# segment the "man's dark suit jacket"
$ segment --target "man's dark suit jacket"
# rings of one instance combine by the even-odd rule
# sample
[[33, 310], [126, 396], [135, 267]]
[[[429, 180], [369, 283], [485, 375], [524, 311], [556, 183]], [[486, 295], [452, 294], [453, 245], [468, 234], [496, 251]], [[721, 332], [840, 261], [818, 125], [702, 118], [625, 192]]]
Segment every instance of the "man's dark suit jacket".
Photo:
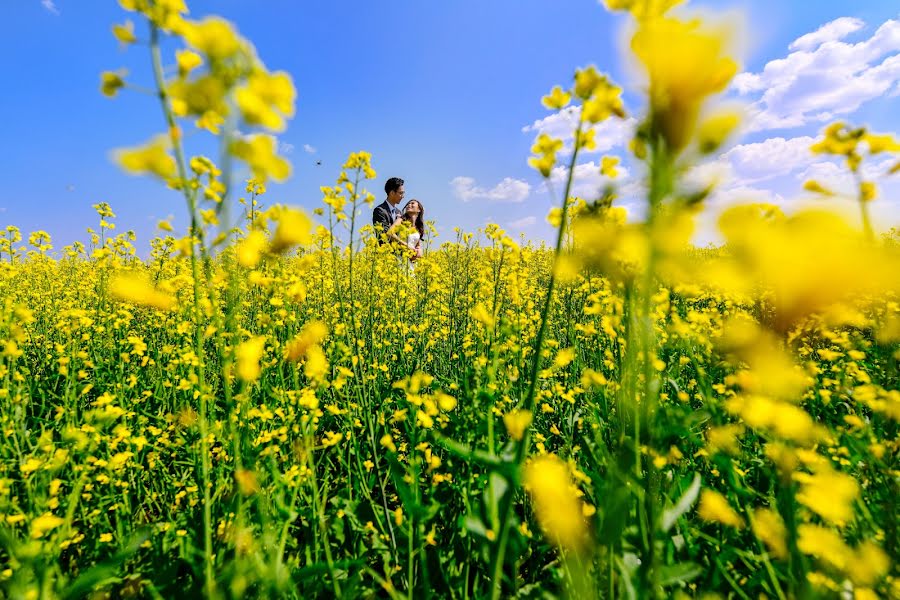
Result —
[[373, 209], [373, 224], [375, 227], [375, 233], [379, 238], [379, 242], [383, 243], [385, 234], [393, 223], [391, 207], [387, 200], [385, 201]]

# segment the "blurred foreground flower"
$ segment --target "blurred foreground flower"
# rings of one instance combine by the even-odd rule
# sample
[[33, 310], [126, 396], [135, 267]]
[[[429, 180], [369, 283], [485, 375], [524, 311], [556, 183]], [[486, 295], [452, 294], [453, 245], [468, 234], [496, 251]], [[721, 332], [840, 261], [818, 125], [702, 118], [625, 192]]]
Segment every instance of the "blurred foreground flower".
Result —
[[110, 283], [109, 290], [111, 295], [119, 300], [155, 308], [165, 311], [172, 310], [177, 305], [174, 297], [154, 287], [146, 278], [133, 274], [121, 274], [114, 277]]
[[529, 492], [533, 500], [537, 519], [542, 529], [554, 544], [566, 549], [577, 551], [585, 549], [589, 541], [588, 530], [583, 514], [582, 502], [577, 497], [577, 491], [570, 476], [567, 465], [556, 455], [544, 455], [533, 459], [525, 466], [524, 481], [525, 489]]

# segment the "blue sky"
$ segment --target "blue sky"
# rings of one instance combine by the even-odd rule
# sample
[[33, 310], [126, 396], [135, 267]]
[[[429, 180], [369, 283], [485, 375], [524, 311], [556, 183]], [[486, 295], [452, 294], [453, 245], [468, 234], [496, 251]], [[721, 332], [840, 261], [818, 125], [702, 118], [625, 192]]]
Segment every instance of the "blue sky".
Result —
[[[490, 221], [534, 239], [549, 239], [551, 232], [543, 217], [557, 202], [526, 163], [532, 141], [539, 131], [565, 132], [565, 115], [549, 118], [539, 99], [556, 83], [568, 84], [576, 67], [594, 64], [626, 86], [626, 105], [632, 114], [641, 114], [640, 85], [626, 69], [622, 53], [624, 17], [608, 14], [596, 0], [490, 0], [339, 2], [280, 0], [189, 0], [192, 17], [218, 13], [235, 22], [270, 69], [290, 72], [298, 91], [297, 115], [279, 139], [294, 165], [294, 176], [283, 185], [271, 185], [264, 202], [319, 207], [319, 187], [333, 183], [348, 152], [370, 150], [378, 178], [369, 188], [380, 198], [384, 179], [398, 175], [406, 180], [407, 197], [419, 198], [445, 241], [456, 226], [472, 231]], [[110, 100], [99, 93], [99, 73], [126, 67], [134, 84], [150, 84], [148, 49], [137, 45], [122, 51], [109, 29], [129, 16], [114, 1], [16, 0], [2, 3], [0, 50], [6, 58], [7, 93], [0, 95], [0, 111], [6, 116], [0, 165], [0, 225], [15, 224], [25, 232], [47, 229], [57, 248], [76, 239], [86, 240], [85, 229], [98, 221], [90, 204], [108, 201], [117, 213], [120, 229], [135, 229], [144, 252], [159, 220], [173, 214], [176, 226], [185, 226], [183, 199], [154, 181], [123, 175], [108, 159], [113, 148], [139, 144], [164, 129], [156, 100], [129, 90]], [[832, 161], [807, 154], [806, 148], [828, 122], [838, 117], [882, 131], [900, 131], [900, 15], [895, 1], [720, 1], [691, 2], [691, 8], [732, 9], [744, 15], [743, 69], [727, 96], [748, 106], [745, 133], [724, 156], [691, 174], [699, 180], [719, 176], [728, 180], [714, 199], [697, 239], [714, 240], [713, 212], [741, 199], [774, 201], [789, 210], [811, 203], [800, 188], [808, 176], [841, 189], [849, 183]], [[603, 153], [622, 155], [633, 121], [601, 127], [602, 151], [579, 160], [576, 191], [589, 196], [604, 183], [596, 168]], [[879, 228], [900, 225], [900, 187], [894, 180], [872, 207]], [[640, 191], [640, 172], [626, 159], [623, 202], [636, 213], [632, 196]], [[196, 150], [210, 152], [199, 133], [189, 141]]]

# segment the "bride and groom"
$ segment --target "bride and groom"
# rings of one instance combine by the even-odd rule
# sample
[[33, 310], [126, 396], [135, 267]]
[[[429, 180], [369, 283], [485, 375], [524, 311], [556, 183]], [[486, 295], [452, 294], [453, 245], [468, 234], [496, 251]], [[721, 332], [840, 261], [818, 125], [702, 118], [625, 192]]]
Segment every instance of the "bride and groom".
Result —
[[392, 177], [385, 182], [386, 200], [373, 209], [373, 225], [381, 243], [386, 240], [397, 246], [402, 251], [401, 256], [406, 256], [408, 264], [412, 265], [423, 255], [422, 248], [424, 233], [424, 209], [421, 203], [415, 199], [409, 200], [401, 209], [399, 206], [405, 194], [403, 178]]

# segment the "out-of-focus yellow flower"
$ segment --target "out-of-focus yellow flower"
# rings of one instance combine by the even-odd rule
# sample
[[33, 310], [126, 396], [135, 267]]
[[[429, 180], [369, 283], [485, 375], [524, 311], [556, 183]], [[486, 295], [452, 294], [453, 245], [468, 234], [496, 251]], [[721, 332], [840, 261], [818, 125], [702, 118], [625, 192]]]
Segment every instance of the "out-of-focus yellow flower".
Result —
[[897, 141], [892, 134], [879, 134], [867, 133], [863, 136], [863, 140], [867, 143], [869, 149], [869, 153], [873, 155], [885, 152], [900, 152], [900, 142]]
[[126, 20], [125, 24], [117, 24], [113, 25], [112, 30], [114, 37], [123, 44], [130, 44], [135, 42], [136, 38], [134, 32], [134, 23], [130, 20]]
[[640, 20], [658, 17], [663, 15], [675, 6], [682, 3], [685, 0], [602, 0], [608, 10], [613, 11], [628, 11], [632, 13], [634, 17]]
[[818, 182], [814, 180], [807, 180], [803, 185], [803, 189], [811, 192], [816, 193], [827, 196], [834, 196], [835, 194], [833, 191], [825, 187]]
[[265, 344], [266, 340], [264, 336], [254, 336], [240, 343], [235, 349], [236, 373], [239, 379], [249, 383], [255, 382], [261, 376], [261, 371], [260, 360], [264, 354]]
[[517, 441], [521, 441], [524, 435], [525, 430], [532, 423], [532, 415], [531, 411], [520, 409], [514, 409], [503, 416], [504, 424], [511, 438]]
[[833, 470], [828, 466], [811, 475], [806, 473], [796, 473], [793, 478], [802, 485], [797, 495], [797, 501], [812, 510], [827, 521], [839, 526], [845, 526], [853, 517], [853, 502], [859, 495], [859, 486], [853, 477]]
[[698, 510], [698, 516], [705, 521], [714, 522], [740, 529], [744, 526], [743, 519], [732, 509], [727, 500], [723, 495], [713, 490], [704, 489], [701, 494]]
[[229, 58], [244, 48], [246, 44], [243, 39], [239, 36], [230, 22], [217, 16], [211, 16], [199, 21], [192, 21], [186, 20], [181, 24], [179, 32], [188, 44], [208, 57], [212, 60], [219, 61]]
[[238, 243], [235, 248], [236, 258], [239, 264], [247, 268], [253, 268], [258, 264], [261, 259], [268, 242], [264, 233], [258, 230], [254, 230]]
[[203, 60], [200, 55], [188, 49], [181, 49], [176, 51], [176, 61], [180, 78], [186, 77], [189, 73], [203, 64]]
[[568, 105], [571, 100], [571, 93], [563, 91], [559, 85], [553, 87], [549, 95], [543, 97], [541, 101], [546, 108], [553, 110], [560, 110]]
[[244, 119], [248, 124], [262, 126], [274, 131], [282, 131], [285, 126], [284, 117], [292, 117], [294, 113], [295, 89], [290, 76], [284, 72], [270, 74], [263, 70], [257, 70], [251, 74], [246, 85], [237, 89], [235, 93], [235, 99]]
[[613, 156], [602, 156], [600, 171], [603, 176], [611, 178], [616, 178], [618, 174], [617, 166], [620, 162], [620, 158]]
[[33, 539], [38, 539], [44, 536], [44, 534], [58, 527], [64, 523], [64, 519], [52, 514], [51, 512], [47, 512], [31, 521], [31, 532], [30, 534]]
[[258, 491], [259, 487], [255, 473], [253, 471], [246, 469], [237, 469], [235, 472], [235, 480], [241, 493], [245, 496], [249, 496]]
[[900, 258], [895, 250], [869, 242], [863, 234], [852, 228], [837, 215], [822, 211], [801, 211], [789, 218], [770, 218], [752, 206], [731, 208], [720, 217], [719, 225], [726, 238], [735, 269], [742, 274], [744, 279], [772, 292], [775, 309], [775, 327], [782, 331], [805, 316], [837, 304], [866, 296], [881, 297], [900, 289]]
[[318, 345], [313, 345], [307, 350], [304, 365], [304, 374], [312, 381], [319, 383], [323, 381], [328, 372], [329, 363], [323, 349]]
[[312, 241], [312, 222], [304, 211], [288, 207], [278, 207], [272, 214], [272, 218], [277, 224], [270, 245], [270, 251], [274, 253], [282, 253], [295, 246], [307, 244]]
[[588, 531], [583, 514], [582, 504], [578, 497], [566, 464], [555, 455], [544, 455], [533, 459], [526, 465], [524, 475], [524, 486], [533, 499], [536, 517], [543, 531], [553, 543], [565, 549], [577, 551], [583, 549], [589, 540]]
[[528, 159], [528, 164], [540, 172], [544, 177], [548, 177], [556, 163], [556, 156], [559, 150], [563, 149], [563, 141], [559, 139], [551, 137], [545, 133], [541, 133], [536, 140], [530, 151], [535, 155]]
[[697, 143], [699, 151], [704, 154], [709, 154], [714, 152], [719, 149], [737, 128], [740, 123], [740, 115], [732, 111], [715, 114], [707, 118], [700, 124], [697, 134]]
[[726, 43], [730, 36], [726, 31], [705, 28], [699, 20], [683, 21], [671, 17], [642, 20], [631, 42], [631, 48], [647, 71], [651, 108], [651, 127], [665, 138], [669, 150], [677, 153], [687, 145], [694, 131], [701, 107], [710, 95], [723, 91], [738, 70], [738, 63], [726, 53]]
[[809, 524], [800, 524], [797, 529], [799, 550], [805, 554], [820, 558], [839, 570], [844, 570], [851, 559], [853, 555], [852, 549], [848, 546], [837, 532], [825, 527]]
[[175, 298], [168, 294], [154, 287], [146, 278], [131, 274], [121, 274], [114, 277], [109, 284], [110, 294], [116, 299], [159, 309], [165, 311], [172, 310], [176, 305]]
[[166, 180], [170, 180], [175, 176], [177, 168], [174, 158], [168, 152], [169, 145], [165, 136], [158, 136], [149, 143], [140, 147], [116, 150], [114, 154], [115, 160], [123, 170], [133, 174], [151, 174]]
[[864, 541], [855, 551], [849, 561], [846, 571], [856, 585], [872, 586], [889, 572], [891, 565], [890, 558], [881, 548], [871, 541]]
[[289, 177], [291, 170], [290, 163], [276, 154], [276, 141], [272, 136], [261, 134], [234, 140], [231, 145], [230, 150], [233, 155], [246, 162], [253, 172], [255, 178], [265, 181], [271, 178], [276, 181], [282, 181]]
[[309, 349], [315, 345], [320, 344], [328, 336], [328, 328], [322, 321], [309, 321], [302, 329], [299, 334], [286, 344], [285, 349], [285, 358], [290, 361], [295, 362], [305, 357]]
[[752, 529], [754, 533], [769, 549], [774, 556], [778, 558], [784, 558], [787, 556], [786, 531], [783, 521], [778, 513], [770, 509], [757, 509], [752, 512]]
[[116, 72], [106, 71], [101, 74], [101, 92], [108, 97], [115, 97], [119, 90], [125, 86], [124, 78], [127, 74], [127, 70], [121, 70]]
[[868, 202], [874, 200], [877, 196], [877, 187], [875, 183], [869, 181], [865, 181], [860, 183], [860, 199], [864, 202]]

